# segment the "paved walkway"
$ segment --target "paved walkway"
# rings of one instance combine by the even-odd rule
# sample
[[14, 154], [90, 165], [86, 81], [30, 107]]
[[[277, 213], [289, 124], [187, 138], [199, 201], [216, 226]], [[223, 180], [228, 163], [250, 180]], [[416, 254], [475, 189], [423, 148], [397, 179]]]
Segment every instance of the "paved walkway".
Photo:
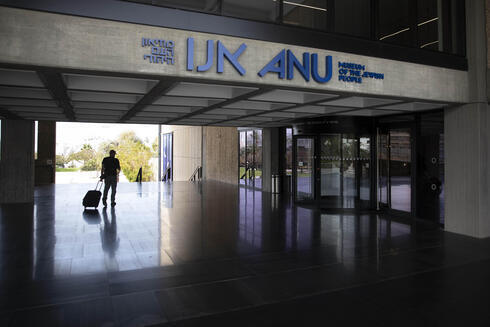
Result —
[[[75, 172], [56, 172], [56, 184], [95, 184], [99, 179], [100, 175], [100, 171], [77, 171]], [[125, 176], [121, 173], [119, 183], [125, 183], [129, 182]]]

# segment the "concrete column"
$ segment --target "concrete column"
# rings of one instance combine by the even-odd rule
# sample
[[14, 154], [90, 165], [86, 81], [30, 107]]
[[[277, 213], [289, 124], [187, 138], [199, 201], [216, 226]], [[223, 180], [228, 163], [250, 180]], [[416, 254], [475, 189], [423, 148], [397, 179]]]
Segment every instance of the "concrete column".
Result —
[[262, 149], [263, 153], [262, 156], [263, 160], [262, 165], [262, 190], [266, 192], [272, 192], [272, 174], [279, 174], [280, 170], [279, 171], [280, 147], [279, 136], [280, 128], [264, 128], [262, 131]]
[[35, 162], [35, 185], [55, 184], [56, 163], [56, 121], [38, 121], [38, 138], [37, 159]]
[[34, 187], [34, 122], [29, 120], [9, 120], [7, 119], [2, 121], [1, 138], [0, 178], [0, 203], [24, 203], [33, 201]]
[[468, 73], [470, 94], [470, 102], [465, 105], [445, 110], [445, 230], [479, 238], [490, 237], [490, 176], [489, 172], [490, 156], [490, 118], [486, 90], [487, 53], [485, 23], [485, 0], [474, 0], [466, 2], [466, 10], [467, 54], [469, 69]]
[[236, 128], [232, 127], [217, 127], [207, 126], [203, 127], [202, 146], [202, 157], [203, 179], [219, 181], [232, 184], [238, 184], [238, 132]]

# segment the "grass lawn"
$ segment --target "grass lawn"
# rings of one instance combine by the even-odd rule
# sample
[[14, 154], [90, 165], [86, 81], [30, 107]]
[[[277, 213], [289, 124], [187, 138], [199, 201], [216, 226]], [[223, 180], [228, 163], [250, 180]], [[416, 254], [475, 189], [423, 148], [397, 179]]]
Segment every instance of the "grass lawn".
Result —
[[[255, 177], [257, 178], [262, 176], [262, 171], [260, 169], [256, 169], [255, 172]], [[239, 178], [242, 177], [245, 172], [245, 167], [240, 167], [239, 172]], [[252, 172], [250, 169], [247, 173], [246, 177], [248, 178]]]
[[79, 168], [58, 168], [57, 166], [56, 171], [57, 172], [74, 172], [79, 171]]

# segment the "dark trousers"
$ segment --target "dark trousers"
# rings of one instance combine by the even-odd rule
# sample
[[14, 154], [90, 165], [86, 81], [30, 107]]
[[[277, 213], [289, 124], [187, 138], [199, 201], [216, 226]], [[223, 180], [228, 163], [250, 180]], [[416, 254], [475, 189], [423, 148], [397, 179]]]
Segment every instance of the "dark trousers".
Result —
[[105, 185], [103, 195], [103, 201], [106, 201], [109, 189], [110, 187], [111, 189], [111, 203], [115, 203], [115, 199], [117, 184], [117, 176], [106, 176], [105, 179]]

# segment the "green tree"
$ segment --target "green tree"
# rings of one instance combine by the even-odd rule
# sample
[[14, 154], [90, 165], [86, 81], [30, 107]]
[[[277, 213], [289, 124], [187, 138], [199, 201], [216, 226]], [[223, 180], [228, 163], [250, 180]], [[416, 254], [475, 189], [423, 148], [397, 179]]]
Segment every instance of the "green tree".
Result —
[[152, 149], [148, 146], [144, 144], [142, 140], [136, 136], [134, 132], [126, 132], [121, 134], [115, 144], [117, 144], [116, 152], [120, 162], [122, 171], [128, 180], [131, 182], [135, 182], [140, 166], [142, 169], [142, 181], [150, 181], [154, 178], [153, 170], [150, 161], [153, 155]]
[[80, 170], [91, 171], [100, 169], [100, 164], [97, 160], [97, 154], [90, 144], [84, 144], [80, 150], [72, 155], [70, 160], [75, 160], [83, 162], [83, 164]]
[[68, 154], [62, 153], [64, 154], [60, 154], [56, 155], [56, 167], [61, 168], [66, 168], [66, 167], [71, 160], [72, 160], [71, 157], [72, 154]]

